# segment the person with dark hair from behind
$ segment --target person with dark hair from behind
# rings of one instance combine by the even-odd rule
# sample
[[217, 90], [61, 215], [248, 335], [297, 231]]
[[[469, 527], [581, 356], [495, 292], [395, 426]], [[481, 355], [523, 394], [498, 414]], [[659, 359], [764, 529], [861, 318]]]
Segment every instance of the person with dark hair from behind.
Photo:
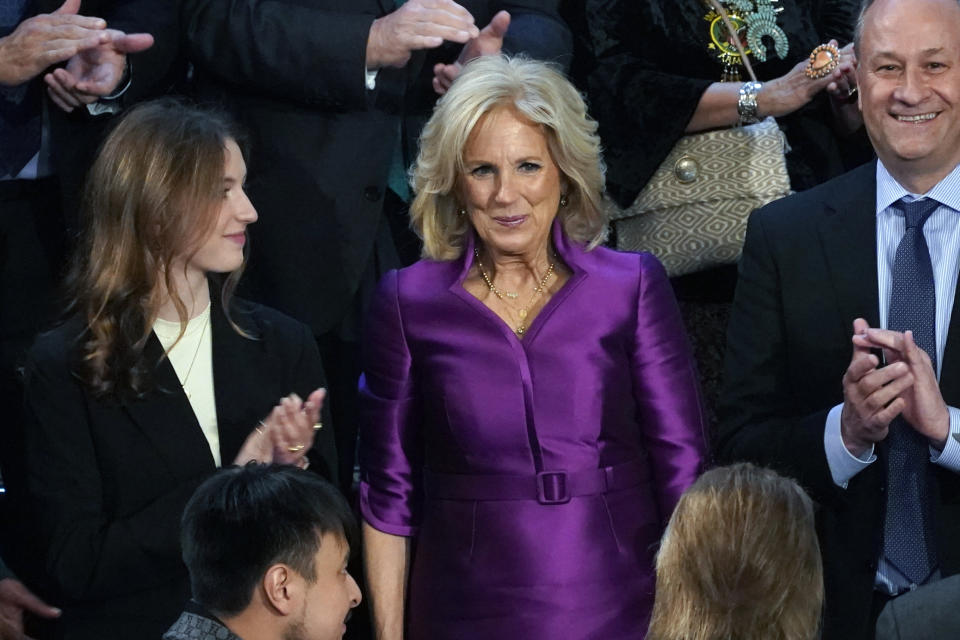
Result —
[[814, 523], [813, 502], [794, 481], [746, 462], [707, 471], [682, 495], [669, 522], [657, 559], [655, 602], [647, 640], [812, 640], [818, 636], [824, 594], [822, 563]]
[[290, 466], [252, 463], [219, 472], [200, 485], [186, 506], [182, 520], [181, 539], [183, 559], [189, 571], [193, 599], [178, 620], [164, 635], [162, 640], [329, 640], [341, 638], [346, 630], [346, 619], [361, 600], [360, 590], [346, 568], [350, 553], [350, 541], [356, 538], [356, 522], [345, 500], [333, 486], [315, 475]]

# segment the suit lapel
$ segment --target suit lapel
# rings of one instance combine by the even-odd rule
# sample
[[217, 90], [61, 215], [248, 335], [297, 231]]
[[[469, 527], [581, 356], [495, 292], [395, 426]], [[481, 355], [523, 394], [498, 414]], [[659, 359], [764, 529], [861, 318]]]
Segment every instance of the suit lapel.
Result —
[[159, 362], [153, 373], [155, 387], [144, 398], [123, 402], [123, 409], [164, 461], [170, 474], [179, 479], [183, 480], [196, 476], [198, 472], [214, 469], [214, 461], [208, 444], [173, 368], [168, 359], [159, 360], [163, 354], [162, 346], [156, 336], [152, 333], [145, 348], [146, 362]]
[[[949, 327], [943, 355], [940, 374], [940, 388], [943, 396], [948, 405], [957, 406], [960, 402], [960, 365], [960, 295], [955, 293], [950, 319]], [[957, 286], [960, 288], [960, 281]]]
[[876, 217], [875, 213], [876, 191], [876, 162], [860, 167], [836, 182], [833, 189], [825, 194], [825, 214], [818, 224], [818, 233], [844, 330], [849, 335], [852, 331], [852, 320], [863, 316], [872, 327], [879, 326], [879, 313], [876, 244]]
[[[252, 320], [244, 322], [248, 317], [235, 310], [234, 319], [244, 330], [256, 339], [252, 340], [237, 333], [228, 321], [219, 304], [219, 291], [211, 291], [211, 296], [214, 300], [211, 319], [214, 387], [220, 442], [221, 458], [224, 465], [230, 464], [246, 438], [257, 424], [249, 424], [251, 393], [255, 389], [258, 362], [262, 362], [264, 343], [259, 337], [259, 329]], [[251, 374], [254, 378], [248, 379]]]

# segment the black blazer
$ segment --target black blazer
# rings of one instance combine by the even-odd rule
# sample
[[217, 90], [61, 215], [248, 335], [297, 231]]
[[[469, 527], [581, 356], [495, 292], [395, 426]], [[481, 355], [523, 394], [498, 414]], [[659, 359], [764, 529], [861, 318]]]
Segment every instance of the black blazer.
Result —
[[[251, 265], [244, 279], [246, 295], [279, 309], [309, 324], [317, 336], [331, 330], [349, 314], [359, 286], [377, 277], [366, 270], [372, 263], [378, 273], [399, 266], [383, 213], [388, 171], [402, 137], [406, 139], [404, 160], [411, 161], [420, 124], [436, 100], [430, 85], [434, 61], [454, 61], [460, 46], [446, 45], [430, 52], [418, 52], [403, 69], [383, 69], [378, 73], [375, 92], [367, 90], [364, 81], [367, 38], [373, 20], [395, 8], [393, 0], [282, 0], [182, 0], [180, 18], [183, 40], [193, 62], [200, 98], [224, 104], [248, 130], [251, 150], [248, 191], [261, 219], [250, 229]], [[529, 17], [543, 18], [537, 26], [570, 49], [569, 34], [555, 10], [559, 0], [516, 0], [509, 2], [466, 0], [464, 4], [482, 28], [499, 8], [511, 10], [518, 25], [530, 25]], [[311, 293], [305, 296], [302, 282], [311, 282]], [[381, 254], [370, 260], [377, 239]]]
[[[77, 318], [39, 337], [29, 355], [25, 380], [27, 488], [44, 554], [41, 560], [54, 589], [54, 600], [65, 609], [61, 624], [65, 638], [158, 638], [174, 622], [190, 594], [186, 569], [180, 558], [179, 521], [186, 502], [198, 485], [216, 470], [209, 448], [170, 362], [165, 359], [155, 368], [155, 388], [139, 400], [119, 401], [95, 397], [72, 373], [76, 341], [83, 324]], [[236, 302], [232, 320], [257, 339], [245, 338], [234, 331], [222, 310], [215, 305], [211, 315], [213, 368], [222, 464], [230, 465], [247, 436], [282, 396], [296, 391], [301, 397], [325, 383], [315, 342], [306, 326], [266, 307]], [[318, 431], [311, 466], [329, 479], [336, 478], [332, 432], [329, 428]], [[159, 341], [152, 335], [145, 351], [152, 362], [163, 354]]]
[[[845, 491], [832, 483], [823, 445], [825, 419], [829, 409], [843, 401], [841, 379], [852, 355], [852, 321], [862, 316], [873, 326], [880, 326], [876, 261], [875, 161], [808, 191], [772, 203], [751, 215], [728, 332], [725, 380], [718, 413], [721, 420], [717, 452], [722, 461], [751, 460], [796, 478], [819, 503], [818, 524], [825, 571], [826, 600], [823, 640], [873, 638], [868, 623], [876, 564], [882, 546], [886, 453], [883, 442], [876, 449], [879, 460], [854, 477]], [[939, 489], [937, 545], [943, 573], [960, 572], [960, 476], [935, 466]], [[954, 303], [939, 384], [946, 403], [960, 407], [960, 295]]]

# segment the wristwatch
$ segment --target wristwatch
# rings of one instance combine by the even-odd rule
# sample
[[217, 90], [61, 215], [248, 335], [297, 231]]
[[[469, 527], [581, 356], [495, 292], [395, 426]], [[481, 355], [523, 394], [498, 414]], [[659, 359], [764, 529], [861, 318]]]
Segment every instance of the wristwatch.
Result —
[[737, 108], [739, 116], [739, 125], [755, 123], [759, 121], [757, 102], [757, 96], [762, 87], [762, 83], [753, 81], [747, 81], [740, 87]]

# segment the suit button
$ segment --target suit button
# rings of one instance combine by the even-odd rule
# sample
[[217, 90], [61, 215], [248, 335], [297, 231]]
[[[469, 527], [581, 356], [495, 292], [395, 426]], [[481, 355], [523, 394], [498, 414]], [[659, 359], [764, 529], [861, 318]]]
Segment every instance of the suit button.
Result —
[[374, 186], [369, 186], [364, 189], [364, 196], [368, 201], [375, 202], [381, 198], [381, 194], [380, 189]]

